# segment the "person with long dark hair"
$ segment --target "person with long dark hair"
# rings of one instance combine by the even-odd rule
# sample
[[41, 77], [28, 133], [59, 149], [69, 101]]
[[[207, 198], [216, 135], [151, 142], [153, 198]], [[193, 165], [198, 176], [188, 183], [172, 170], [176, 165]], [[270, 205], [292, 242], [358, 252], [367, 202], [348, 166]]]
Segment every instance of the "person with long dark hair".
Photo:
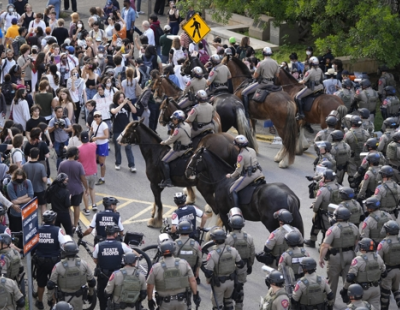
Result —
[[35, 87], [35, 91], [38, 91], [39, 84], [41, 80], [43, 74], [46, 72], [45, 59], [46, 56], [44, 52], [39, 52], [36, 58], [36, 60], [34, 64], [34, 68], [37, 73], [37, 80], [36, 85], [32, 85], [33, 88], [33, 86]]
[[255, 55], [255, 51], [254, 50], [250, 45], [250, 38], [246, 36], [242, 38], [240, 45], [237, 50], [237, 57], [242, 60], [243, 58], [248, 57]]
[[49, 68], [48, 73], [46, 76], [49, 82], [50, 87], [55, 91], [60, 87], [60, 74], [56, 65], [55, 64], [51, 64]]
[[26, 126], [26, 122], [30, 119], [29, 106], [27, 101], [26, 98], [27, 93], [25, 88], [21, 88], [16, 91], [16, 93], [11, 108], [14, 121], [22, 125], [22, 126], [25, 132]]

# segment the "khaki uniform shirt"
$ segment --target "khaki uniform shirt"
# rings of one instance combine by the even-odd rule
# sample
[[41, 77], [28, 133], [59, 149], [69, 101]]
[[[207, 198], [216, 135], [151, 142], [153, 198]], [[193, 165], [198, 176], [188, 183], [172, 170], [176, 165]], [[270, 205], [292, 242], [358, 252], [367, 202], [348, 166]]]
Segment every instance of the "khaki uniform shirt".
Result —
[[[357, 276], [359, 271], [364, 271], [366, 266], [366, 261], [360, 256], [365, 254], [362, 254], [357, 256], [353, 259], [348, 273], [351, 273]], [[377, 261], [379, 265], [381, 273], [383, 273], [386, 269], [386, 267], [382, 259], [379, 255], [376, 255]], [[376, 254], [376, 252], [367, 252], [365, 255], [367, 255], [368, 260], [373, 260], [375, 259], [374, 254]], [[353, 283], [350, 283], [346, 281], [344, 285], [344, 288], [348, 289], [348, 287]]]
[[324, 78], [324, 75], [321, 69], [318, 67], [316, 68], [314, 67], [312, 68], [306, 72], [302, 81], [305, 82], [313, 82], [318, 83], [322, 86], [321, 90], [323, 88], [322, 82]]
[[369, 87], [369, 88], [363, 90], [359, 89], [356, 92], [354, 100], [358, 102], [358, 108], [367, 108], [370, 112], [374, 112], [376, 108], [377, 102], [378, 104], [379, 98], [378, 94], [376, 91]]
[[333, 94], [337, 96], [342, 100], [344, 104], [347, 108], [349, 111], [351, 108], [351, 106], [354, 100], [354, 96], [355, 94], [354, 90], [350, 90], [346, 88], [343, 88]]
[[[193, 248], [197, 257], [198, 257], [198, 263], [197, 267], [199, 267], [202, 261], [202, 252], [201, 247], [198, 242], [194, 240], [194, 244]], [[190, 240], [189, 236], [185, 236], [181, 235], [176, 241], [175, 239], [175, 244], [179, 239], [184, 245], [186, 241], [186, 245], [189, 244], [190, 246]], [[180, 248], [176, 243], [176, 247], [174, 255], [176, 257], [180, 257], [178, 254]], [[187, 253], [190, 254], [192, 253]]]
[[274, 79], [274, 78], [278, 73], [280, 68], [277, 62], [273, 59], [269, 57], [266, 57], [265, 59], [260, 62], [257, 66], [256, 71], [260, 78], [267, 79]]
[[368, 131], [368, 133], [372, 136], [373, 136], [375, 127], [374, 128], [374, 123], [368, 119], [362, 119], [362, 123], [361, 128], [362, 128], [367, 131]]
[[[347, 154], [347, 159], [346, 163], [348, 163], [348, 162], [351, 157], [351, 149], [349, 145], [345, 142], [343, 141], [339, 141], [341, 142], [334, 142], [332, 143], [332, 147], [330, 152], [334, 157], [337, 164], [338, 165], [339, 165], [338, 160], [339, 160], [339, 156], [338, 154], [345, 150]], [[342, 162], [341, 166], [345, 165]]]
[[339, 226], [338, 225], [339, 223], [342, 227], [346, 227], [350, 226], [352, 228], [355, 238], [355, 242], [354, 246], [358, 243], [360, 234], [357, 226], [352, 223], [348, 222], [339, 222], [329, 228], [326, 233], [325, 238], [322, 242], [331, 245], [334, 241], [334, 239], [341, 238], [341, 230]]
[[[344, 141], [352, 148], [353, 144], [357, 143], [357, 141], [360, 142], [364, 142], [364, 143], [370, 138], [370, 134], [367, 131], [360, 127], [353, 127], [349, 129], [349, 131], [345, 134], [343, 142]], [[352, 149], [353, 153], [356, 150]], [[360, 140], [362, 139], [363, 141]]]
[[363, 198], [361, 197], [366, 197], [368, 198], [366, 194], [366, 193], [368, 189], [369, 193], [374, 193], [376, 188], [376, 185], [379, 180], [380, 182], [382, 178], [379, 172], [381, 166], [373, 166], [368, 168], [367, 172], [366, 172], [362, 181], [360, 185], [360, 190], [358, 196], [358, 197]]
[[391, 220], [392, 218], [390, 214], [384, 211], [378, 210], [376, 210], [367, 217], [364, 221], [362, 225], [360, 233], [361, 233], [361, 238], [370, 238], [374, 240], [375, 242], [379, 242], [387, 235], [383, 226], [380, 233], [380, 238], [371, 238], [371, 230], [376, 229], [377, 227], [377, 221], [370, 215], [373, 214], [380, 217], [382, 214], [386, 214], [388, 220]]
[[391, 243], [394, 244], [398, 244], [399, 242], [399, 236], [397, 235], [390, 235], [386, 237], [379, 243], [379, 244], [377, 248], [377, 252], [383, 260], [384, 258], [384, 254], [387, 254], [390, 250], [390, 245], [385, 241], [390, 240], [391, 240]]
[[255, 150], [249, 147], [245, 147], [247, 148], [242, 148], [237, 158], [236, 168], [234, 172], [231, 175], [232, 178], [235, 178], [241, 175], [243, 169], [247, 169], [249, 167], [255, 166], [259, 163], [258, 162]]
[[[13, 310], [17, 309], [16, 302], [23, 297], [23, 295], [20, 291], [16, 281], [2, 276], [1, 278], [0, 276], [0, 281], [5, 278], [5, 282], [4, 285], [5, 289], [12, 299], [4, 301], [3, 299], [3, 302], [7, 302], [5, 303], [9, 304], [1, 308], [7, 310]], [[2, 293], [1, 297], [5, 296]], [[2, 287], [2, 284], [0, 284], [0, 287]]]
[[346, 310], [354, 310], [359, 307], [370, 307], [371, 310], [376, 310], [376, 308], [371, 304], [365, 301], [361, 300], [355, 300], [350, 304], [348, 304]]
[[181, 123], [180, 123], [173, 133], [167, 140], [163, 141], [165, 145], [170, 145], [176, 142], [181, 142], [182, 145], [185, 146], [189, 145], [192, 142], [190, 136], [191, 138], [191, 129], [190, 125], [185, 122]]
[[[292, 297], [295, 301], [299, 301], [301, 298], [302, 294], [306, 293], [307, 289], [306, 285], [301, 281], [299, 280], [296, 285], [294, 289]], [[321, 280], [320, 284], [321, 290], [326, 292], [326, 294], [328, 294], [332, 291], [327, 281], [324, 277], [320, 276]], [[310, 284], [317, 283], [317, 275], [315, 272], [311, 274], [308, 274], [308, 273], [304, 275], [304, 278], [308, 280]]]
[[[265, 244], [266, 247], [272, 251], [273, 251], [276, 246], [280, 246], [284, 244], [286, 245], [286, 243], [284, 239], [285, 234], [289, 233], [287, 232], [283, 226], [282, 226], [271, 232], [268, 239]], [[292, 230], [299, 232], [301, 236], [300, 231], [295, 227], [292, 226], [288, 224], [285, 225], [289, 226]], [[281, 255], [284, 251], [283, 249], [282, 251], [278, 251], [277, 255]], [[303, 243], [303, 236], [301, 239], [301, 243]], [[284, 247], [287, 248], [287, 246]]]
[[15, 249], [9, 248], [5, 248], [0, 250], [0, 263], [2, 267], [0, 272], [8, 277], [10, 276], [11, 270], [7, 270], [10, 269], [11, 261], [9, 257], [4, 254], [8, 253], [9, 256], [18, 258], [20, 262], [20, 267], [22, 267], [23, 266], [20, 255]]
[[314, 140], [314, 142], [323, 141], [327, 141], [332, 143], [332, 138], [331, 133], [335, 130], [337, 129], [333, 128], [328, 127], [328, 128], [321, 130], [318, 132]]
[[[243, 234], [246, 231], [243, 231], [234, 230], [228, 234], [226, 240], [225, 239], [225, 244], [234, 247], [235, 241], [232, 235], [233, 234], [235, 234], [238, 240], [240, 240], [244, 239]], [[248, 265], [251, 266], [254, 264], [255, 252], [255, 248], [253, 238], [250, 234], [246, 233], [247, 235], [247, 243], [250, 250], [250, 256], [248, 260]], [[246, 268], [246, 267], [247, 266], [243, 267]]]
[[194, 106], [188, 114], [187, 121], [192, 122], [196, 121], [200, 124], [206, 124], [211, 122], [214, 116], [215, 112], [214, 106], [207, 102], [203, 102]]
[[331, 193], [327, 187], [328, 186], [330, 186], [332, 190], [336, 190], [339, 186], [336, 182], [332, 181], [326, 183], [318, 189], [316, 200], [312, 203], [314, 213], [315, 212], [316, 214], [320, 208], [325, 211], [327, 211], [327, 208], [330, 202], [331, 197]]
[[[166, 257], [161, 259], [158, 263], [154, 264], [150, 271], [147, 281], [147, 283], [151, 285], [155, 285], [155, 288], [158, 292], [161, 297], [172, 296], [181, 293], [185, 292], [186, 288], [172, 290], [160, 291], [157, 288], [156, 281], [163, 281], [164, 277], [164, 270], [160, 263], [163, 259], [167, 267], [175, 267], [175, 257]], [[188, 263], [184, 260], [179, 260], [179, 269], [182, 276], [187, 276], [189, 282], [189, 279], [194, 277], [193, 271]]]
[[[235, 263], [240, 263], [241, 259], [240, 255], [236, 249], [227, 245], [224, 244], [213, 246], [207, 257], [207, 261], [205, 267], [206, 269], [214, 272], [216, 276], [226, 276], [228, 275], [218, 274], [219, 267], [218, 269], [218, 262], [221, 254], [222, 256], [227, 250], [228, 252], [228, 247], [230, 248], [230, 252]], [[217, 248], [224, 249], [224, 251], [219, 254], [216, 250]]]
[[[304, 247], [290, 247], [284, 252], [283, 252], [279, 260], [278, 267], [278, 272], [279, 270], [282, 274], [283, 272], [283, 268], [286, 268], [286, 271], [289, 276], [291, 280], [291, 284], [292, 284], [296, 283], [294, 271], [292, 268], [292, 264], [296, 263], [300, 264], [302, 260], [303, 257], [293, 257], [288, 253], [289, 250], [293, 252], [293, 254], [299, 254], [304, 255], [304, 257], [309, 257], [309, 252], [305, 251]], [[301, 267], [299, 265], [299, 275], [303, 272]], [[290, 268], [290, 271], [287, 269]]]
[[[120, 296], [118, 296], [114, 295], [114, 292], [117, 287], [122, 286], [124, 277], [122, 271], [121, 270], [114, 271], [112, 275], [110, 276], [109, 280], [105, 289], [105, 292], [110, 295], [113, 294], [113, 302], [115, 303], [119, 303], [120, 301]], [[140, 272], [139, 273], [139, 279], [141, 286], [141, 290], [146, 290], [147, 286], [146, 285], [146, 279], [144, 275]], [[132, 275], [138, 268], [127, 265], [122, 269], [126, 270], [127, 274], [128, 275]]]
[[378, 147], [377, 149], [379, 152], [386, 151], [387, 146], [392, 140], [392, 136], [396, 133], [395, 129], [389, 128], [387, 128], [380, 138]]
[[[271, 310], [286, 310], [288, 309], [290, 305], [289, 298], [285, 290], [285, 288], [281, 288], [277, 291], [274, 293], [272, 289], [273, 288], [269, 288], [267, 295], [264, 298], [263, 303], [260, 307], [260, 310], [261, 310], [269, 309], [269, 303], [272, 302], [272, 306]], [[277, 297], [275, 296], [278, 295]]]
[[193, 93], [194, 95], [200, 90], [205, 90], [207, 87], [207, 82], [205, 78], [197, 79], [199, 78], [192, 78], [191, 80], [187, 82], [183, 95], [186, 95], [189, 91]]
[[219, 64], [212, 69], [209, 75], [208, 80], [210, 83], [214, 83], [223, 84], [227, 83], [229, 78], [231, 78], [231, 74], [229, 69], [226, 65], [220, 64]]
[[[395, 85], [395, 82], [393, 74], [386, 72], [384, 73], [383, 73], [379, 79], [378, 84], [378, 92], [379, 94], [384, 96], [385, 94], [384, 88], [388, 85], [387, 81], [391, 82], [390, 81], [390, 80], [394, 82]], [[391, 84], [390, 82], [389, 84]]]

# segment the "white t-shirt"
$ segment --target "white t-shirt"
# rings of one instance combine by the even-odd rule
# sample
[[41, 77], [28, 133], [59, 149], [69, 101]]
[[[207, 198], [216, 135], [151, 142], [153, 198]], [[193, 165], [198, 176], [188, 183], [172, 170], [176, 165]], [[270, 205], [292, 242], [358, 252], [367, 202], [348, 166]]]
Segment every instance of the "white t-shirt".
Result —
[[73, 146], [78, 147], [82, 145], [82, 143], [77, 136], [74, 136], [70, 138], [68, 144], [68, 148]]
[[14, 100], [12, 106], [13, 114], [13, 118], [14, 122], [21, 124], [24, 130], [26, 129], [26, 122], [31, 118], [30, 115], [28, 101], [19, 99], [18, 104], [14, 104]]
[[13, 148], [11, 152], [12, 156], [12, 163], [14, 164], [18, 164], [16, 163], [21, 162], [22, 165], [26, 162], [24, 156], [24, 155], [21, 149], [19, 148]]
[[[18, 20], [20, 19], [20, 15], [16, 12], [14, 10], [14, 12], [10, 14], [9, 12], [4, 12], [4, 13], [0, 15], [0, 18], [2, 22], [4, 25], [4, 34], [6, 33], [8, 28], [12, 25], [12, 19], [15, 18]], [[45, 30], [45, 29], [46, 28], [42, 29]]]
[[[51, 74], [47, 74], [46, 76], [48, 79], [50, 87], [55, 91], [60, 87], [60, 85], [56, 85], [54, 81], [53, 75]], [[57, 74], [59, 78], [59, 83], [60, 81], [60, 72], [57, 72]]]
[[[93, 130], [93, 134], [96, 134], [96, 137], [101, 137], [105, 135], [104, 131], [107, 130], [108, 130], [108, 125], [103, 121], [99, 124], [101, 125], [97, 125], [96, 121], [94, 119], [91, 126]], [[99, 139], [94, 142], [98, 145], [101, 145], [107, 143], [108, 141], [108, 139]], [[99, 127], [98, 131], [97, 129]], [[97, 131], [97, 135], [96, 132], [96, 130]]]
[[32, 28], [35, 29], [40, 26], [45, 33], [46, 26], [45, 22], [42, 20], [40, 20], [39, 24], [38, 22], [37, 24], [35, 20], [34, 20], [30, 22], [29, 26], [28, 33], [30, 32]]
[[4, 76], [9, 73], [9, 71], [16, 63], [16, 62], [13, 58], [11, 61], [6, 58], [4, 58], [2, 63], [1, 66], [2, 70], [1, 71], [1, 75], [0, 82], [3, 83], [4, 81]]
[[147, 36], [149, 45], [151, 45], [155, 46], [155, 42], [154, 31], [150, 28], [146, 30], [143, 34], [143, 35]]

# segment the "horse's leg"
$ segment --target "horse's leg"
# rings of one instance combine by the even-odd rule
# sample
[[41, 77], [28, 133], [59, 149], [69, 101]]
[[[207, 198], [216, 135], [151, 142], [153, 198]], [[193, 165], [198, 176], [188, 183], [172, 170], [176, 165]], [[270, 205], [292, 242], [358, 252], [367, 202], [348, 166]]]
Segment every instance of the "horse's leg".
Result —
[[282, 159], [284, 155], [285, 147], [282, 145], [280, 149], [274, 158], [275, 163], [276, 162], [280, 162]]
[[[151, 216], [152, 218], [148, 221], [147, 226], [150, 227], [161, 227], [162, 225], [162, 220], [163, 208], [161, 198], [161, 193], [163, 189], [159, 187], [157, 183], [151, 183], [151, 189], [153, 193], [155, 201], [153, 205], [153, 210]], [[155, 208], [157, 205], [157, 217], [158, 218], [154, 219], [155, 213]]]
[[231, 227], [229, 225], [228, 215], [224, 212], [220, 212], [220, 214], [219, 215], [221, 220], [227, 231], [231, 231]]
[[302, 124], [299, 124], [300, 128], [299, 133], [299, 135], [296, 146], [296, 155], [302, 155], [303, 153], [303, 146], [304, 138], [303, 140], [304, 134], [304, 129]]
[[285, 147], [282, 146], [282, 149], [281, 149], [283, 156], [280, 162], [279, 163], [279, 167], [281, 168], [285, 168], [289, 167], [289, 155]]
[[187, 188], [186, 186], [187, 194], [187, 198], [186, 202], [189, 204], [194, 204], [196, 199], [195, 192], [193, 188], [189, 186]]

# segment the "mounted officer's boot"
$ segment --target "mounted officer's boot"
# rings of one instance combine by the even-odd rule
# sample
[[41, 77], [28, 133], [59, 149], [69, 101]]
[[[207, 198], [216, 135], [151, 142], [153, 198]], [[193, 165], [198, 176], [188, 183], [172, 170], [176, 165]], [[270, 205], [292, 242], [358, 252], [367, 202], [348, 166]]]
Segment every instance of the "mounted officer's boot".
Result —
[[245, 111], [246, 118], [249, 118], [249, 102], [248, 95], [242, 95], [243, 99], [243, 103]]
[[172, 180], [171, 182], [170, 175], [170, 168], [169, 163], [165, 162], [162, 162], [162, 164], [161, 168], [164, 175], [164, 181], [158, 185], [162, 188], [169, 187], [173, 187]]
[[303, 106], [302, 99], [297, 99], [298, 107], [298, 111], [299, 109], [297, 116], [296, 115], [296, 120], [300, 120], [305, 118], [305, 116], [303, 112]]
[[234, 205], [234, 207], [240, 208], [239, 202], [238, 193], [234, 191], [233, 192], [232, 190], [231, 195]]

